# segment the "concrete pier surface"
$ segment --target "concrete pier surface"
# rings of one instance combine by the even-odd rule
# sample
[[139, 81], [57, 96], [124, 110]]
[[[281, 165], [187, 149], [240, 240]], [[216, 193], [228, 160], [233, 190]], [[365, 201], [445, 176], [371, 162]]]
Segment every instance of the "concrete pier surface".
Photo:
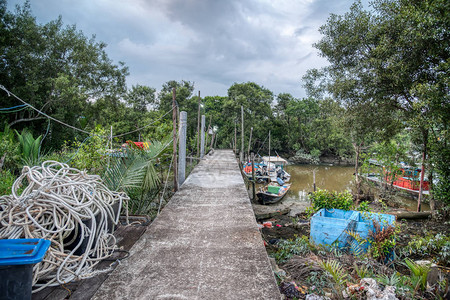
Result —
[[104, 282], [92, 299], [261, 299], [281, 299], [280, 294], [256, 222], [238, 164], [231, 150], [216, 150], [213, 154], [206, 155], [189, 176], [179, 190], [130, 251], [130, 256], [119, 265]]

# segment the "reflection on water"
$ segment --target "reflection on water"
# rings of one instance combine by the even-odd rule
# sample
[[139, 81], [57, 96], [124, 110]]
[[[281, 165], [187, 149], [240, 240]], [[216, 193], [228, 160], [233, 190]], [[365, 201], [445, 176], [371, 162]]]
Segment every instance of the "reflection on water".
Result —
[[[354, 184], [354, 166], [336, 166], [314, 165], [289, 165], [285, 167], [287, 171], [291, 176], [290, 182], [292, 186], [282, 202], [308, 202], [307, 194], [313, 191], [313, 171], [315, 170], [316, 189], [325, 189], [332, 191], [342, 192], [346, 190], [351, 190]], [[404, 208], [415, 212], [417, 208], [417, 198], [411, 197], [404, 197], [398, 196], [398, 199], [404, 204]], [[422, 211], [430, 210], [429, 205], [425, 203], [422, 203]]]
[[[398, 196], [398, 197], [402, 203], [405, 209], [409, 211], [417, 211], [417, 197], [413, 198], [415, 197]], [[421, 202], [421, 211], [430, 211], [431, 209], [428, 203]]]
[[307, 194], [313, 191], [313, 173], [315, 169], [316, 189], [324, 189], [341, 192], [351, 189], [353, 177], [354, 167], [314, 165], [289, 165], [285, 168], [291, 176], [290, 182], [291, 186], [289, 193], [285, 196], [286, 200], [301, 201], [307, 201]]

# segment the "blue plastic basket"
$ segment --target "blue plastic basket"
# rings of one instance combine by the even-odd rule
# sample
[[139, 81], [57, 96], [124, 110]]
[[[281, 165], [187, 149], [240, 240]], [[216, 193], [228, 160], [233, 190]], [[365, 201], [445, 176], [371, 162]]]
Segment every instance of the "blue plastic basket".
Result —
[[2, 239], [0, 242], [0, 299], [17, 300], [31, 300], [33, 271], [33, 265], [42, 261], [51, 243], [49, 240], [41, 239]]
[[[386, 214], [362, 212], [356, 211], [346, 211], [338, 209], [322, 209], [312, 216], [310, 224], [311, 224], [310, 237], [312, 242], [317, 245], [322, 245], [328, 248], [333, 247], [341, 248], [349, 247], [347, 238], [348, 236], [347, 232], [352, 231], [359, 235], [361, 239], [365, 239], [369, 236], [369, 232], [375, 230], [373, 223], [374, 220], [379, 223], [381, 228], [383, 228], [388, 225], [393, 225], [395, 221], [395, 216]], [[360, 246], [365, 252], [370, 244], [366, 243]], [[352, 248], [349, 252], [353, 252]]]

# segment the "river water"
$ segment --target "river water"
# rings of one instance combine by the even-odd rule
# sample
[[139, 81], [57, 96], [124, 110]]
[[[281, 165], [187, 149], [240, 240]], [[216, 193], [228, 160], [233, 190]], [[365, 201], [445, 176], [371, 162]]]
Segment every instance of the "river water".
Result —
[[[314, 190], [313, 184], [314, 172], [315, 172], [316, 189], [325, 189], [332, 191], [342, 192], [346, 190], [351, 190], [354, 185], [354, 166], [338, 166], [316, 165], [289, 165], [285, 167], [287, 172], [291, 175], [290, 184], [291, 182], [291, 187], [288, 193], [283, 200], [283, 202], [302, 202], [309, 205], [309, 201], [307, 197], [308, 193]], [[404, 208], [415, 211], [417, 206], [417, 200], [409, 197], [399, 197], [404, 205]], [[423, 210], [429, 210], [429, 206], [427, 204], [423, 204]]]
[[307, 201], [306, 196], [309, 192], [313, 192], [314, 188], [313, 184], [314, 172], [315, 170], [316, 189], [326, 189], [332, 191], [342, 192], [346, 190], [350, 190], [352, 186], [353, 175], [354, 171], [353, 167], [314, 165], [286, 165], [286, 170], [291, 176], [290, 182], [291, 186], [289, 193], [285, 197], [290, 200]]

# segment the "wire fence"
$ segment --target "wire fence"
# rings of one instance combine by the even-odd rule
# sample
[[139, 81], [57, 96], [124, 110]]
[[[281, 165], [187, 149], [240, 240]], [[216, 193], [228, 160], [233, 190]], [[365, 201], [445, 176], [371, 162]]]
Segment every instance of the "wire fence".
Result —
[[77, 127], [73, 126], [51, 116], [40, 110], [36, 108], [19, 97], [10, 91], [0, 84], [0, 88], [6, 92], [9, 97], [12, 96], [19, 101], [24, 104], [6, 108], [0, 108], [0, 111], [6, 111], [11, 112], [10, 109], [21, 108], [21, 109], [30, 108], [34, 110], [34, 111], [50, 120], [54, 121], [62, 125], [72, 129], [89, 135], [93, 135], [98, 136], [103, 138], [107, 138], [111, 139], [128, 135], [139, 131], [151, 126], [152, 125], [166, 117], [169, 113], [173, 111], [174, 107], [173, 107], [157, 119], [141, 127], [134, 130], [116, 135], [105, 135], [107, 136], [95, 134]]

